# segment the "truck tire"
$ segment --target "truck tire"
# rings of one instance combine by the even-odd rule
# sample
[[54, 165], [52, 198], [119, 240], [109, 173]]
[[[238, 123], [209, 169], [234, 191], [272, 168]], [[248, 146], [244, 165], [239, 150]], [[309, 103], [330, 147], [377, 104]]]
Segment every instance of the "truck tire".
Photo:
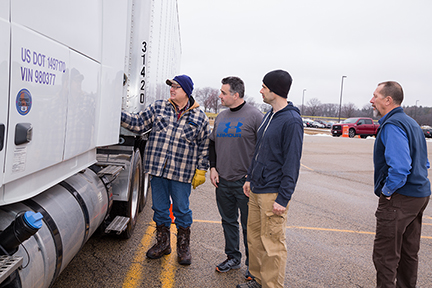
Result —
[[141, 191], [139, 207], [139, 212], [142, 212], [146, 204], [147, 200], [148, 193], [150, 192], [150, 176], [148, 172], [144, 171], [143, 172], [143, 179]]
[[356, 134], [354, 129], [349, 129], [349, 138], [354, 138]]
[[148, 194], [150, 191], [150, 176], [148, 172], [149, 171], [145, 171], [145, 146], [147, 142], [148, 141], [140, 140], [137, 146], [138, 146], [140, 152], [142, 157], [142, 177], [143, 179], [141, 188], [140, 192], [139, 213], [142, 212], [146, 204], [147, 200]]
[[129, 178], [129, 182], [128, 186], [129, 194], [127, 203], [123, 201], [116, 202], [119, 213], [119, 215], [127, 217], [130, 219], [126, 229], [121, 235], [122, 239], [123, 238], [129, 239], [132, 235], [135, 228], [139, 211], [140, 201], [141, 192], [143, 183], [143, 178], [142, 159], [140, 154], [139, 149], [135, 149], [135, 151], [132, 159], [133, 163], [131, 165], [131, 175]]

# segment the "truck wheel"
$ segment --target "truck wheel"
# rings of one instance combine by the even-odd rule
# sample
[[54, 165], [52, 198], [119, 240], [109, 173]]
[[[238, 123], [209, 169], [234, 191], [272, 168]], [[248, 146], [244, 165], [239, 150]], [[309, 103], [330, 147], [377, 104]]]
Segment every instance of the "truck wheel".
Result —
[[350, 129], [349, 132], [349, 138], [354, 138], [356, 134], [354, 129]]
[[142, 157], [142, 170], [143, 172], [142, 177], [143, 179], [140, 194], [139, 212], [142, 212], [146, 204], [149, 191], [150, 187], [150, 177], [149, 173], [145, 170], [145, 146], [147, 142], [148, 141], [140, 140], [138, 146], [139, 149]]
[[142, 188], [141, 191], [139, 208], [139, 212], [142, 212], [145, 206], [147, 201], [147, 197], [150, 190], [150, 177], [149, 173], [144, 171], [143, 176]]
[[132, 236], [137, 220], [140, 203], [141, 193], [143, 181], [142, 172], [143, 172], [142, 165], [142, 161], [139, 149], [136, 149], [133, 156], [130, 174], [128, 187], [129, 193], [129, 197], [127, 202], [118, 202], [119, 206], [122, 215], [130, 218], [130, 220], [125, 231], [120, 235], [124, 238], [128, 239]]

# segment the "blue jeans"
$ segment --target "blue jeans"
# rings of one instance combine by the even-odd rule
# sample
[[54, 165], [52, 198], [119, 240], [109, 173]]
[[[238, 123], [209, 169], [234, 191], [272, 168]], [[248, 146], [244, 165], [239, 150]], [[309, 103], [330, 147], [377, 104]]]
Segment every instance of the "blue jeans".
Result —
[[170, 180], [165, 178], [152, 176], [151, 182], [152, 198], [153, 203], [152, 208], [154, 212], [153, 220], [158, 226], [163, 224], [167, 227], [170, 227], [171, 221], [169, 209], [171, 204], [170, 198], [171, 196], [173, 207], [172, 211], [175, 217], [175, 222], [176, 226], [186, 228], [191, 226], [192, 222], [192, 212], [189, 207], [189, 197], [191, 193], [191, 184]]

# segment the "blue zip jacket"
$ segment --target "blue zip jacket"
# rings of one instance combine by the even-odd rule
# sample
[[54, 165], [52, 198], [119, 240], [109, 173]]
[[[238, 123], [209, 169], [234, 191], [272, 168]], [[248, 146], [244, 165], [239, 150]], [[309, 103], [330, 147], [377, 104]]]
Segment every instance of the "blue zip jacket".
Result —
[[402, 107], [397, 107], [385, 115], [380, 121], [380, 127], [376, 138], [374, 150], [374, 160], [375, 172], [374, 176], [375, 186], [375, 193], [378, 197], [382, 192], [385, 196], [389, 196], [395, 193], [413, 197], [426, 197], [431, 195], [430, 184], [428, 177], [429, 162], [427, 158], [427, 147], [424, 135], [419, 126], [415, 121], [404, 113]]
[[257, 132], [257, 141], [253, 159], [250, 167], [248, 171], [248, 178], [252, 193], [279, 193], [275, 202], [286, 207], [291, 198], [295, 188], [299, 174], [301, 154], [302, 154], [303, 136], [303, 123], [301, 118], [299, 109], [290, 102], [285, 108], [274, 113], [270, 111], [266, 114]]

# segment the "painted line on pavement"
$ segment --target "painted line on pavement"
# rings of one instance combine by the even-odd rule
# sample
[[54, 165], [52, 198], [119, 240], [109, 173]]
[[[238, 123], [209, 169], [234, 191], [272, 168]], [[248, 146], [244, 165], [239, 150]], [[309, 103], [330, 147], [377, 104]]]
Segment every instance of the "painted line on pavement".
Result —
[[[144, 274], [142, 262], [144, 262], [146, 258], [146, 252], [150, 247], [153, 238], [155, 233], [155, 223], [151, 222], [140, 242], [140, 247], [136, 252], [134, 258], [130, 267], [123, 282], [122, 288], [133, 288], [142, 286], [143, 276]], [[161, 282], [163, 288], [170, 288], [174, 287], [175, 272], [176, 266], [176, 236], [173, 230], [177, 231], [174, 224], [173, 226], [172, 224], [170, 237], [172, 250], [170, 255], [164, 256], [162, 258], [162, 271], [159, 278]]]
[[[136, 252], [134, 258], [123, 282], [122, 288], [133, 288], [141, 286], [143, 278], [143, 267], [142, 263], [146, 258], [146, 251], [150, 248], [155, 230], [155, 225], [153, 221], [146, 231], [140, 242], [140, 247]], [[163, 257], [162, 262], [162, 271], [160, 276], [160, 280], [162, 284], [162, 288], [170, 288], [174, 287], [175, 271], [177, 266], [176, 261], [176, 236], [173, 230], [176, 230], [174, 223], [171, 227], [171, 244], [172, 250], [171, 254]], [[360, 231], [352, 230], [337, 229], [313, 227], [297, 226], [287, 226], [286, 229], [296, 229], [333, 232], [350, 233], [360, 234], [375, 235], [375, 232]], [[192, 222], [217, 224], [221, 224], [221, 221], [203, 220], [194, 219]], [[424, 239], [432, 239], [432, 236], [420, 236]], [[425, 225], [432, 225], [429, 223], [422, 223]], [[425, 216], [425, 218], [432, 219], [431, 217]]]
[[176, 244], [177, 240], [176, 235], [173, 231], [177, 232], [176, 226], [173, 224], [171, 224], [170, 235], [171, 254], [166, 256], [162, 257], [162, 271], [159, 278], [161, 282], [162, 286], [162, 288], [170, 288], [174, 287], [175, 280], [176, 260], [177, 251], [176, 250]]
[[303, 164], [301, 164], [301, 166], [311, 171], [314, 171], [314, 169], [310, 168]]
[[[366, 234], [371, 235], [375, 235], [375, 232], [362, 231], [348, 230], [340, 229], [324, 228], [314, 227], [294, 226], [288, 226], [285, 228], [290, 229], [299, 229], [308, 230], [325, 231], [336, 232], [349, 233]], [[221, 224], [221, 221], [198, 220], [197, 220], [194, 220], [194, 222], [208, 223], [217, 224]], [[428, 239], [432, 239], [432, 237], [430, 236], [421, 236], [421, 238]], [[432, 225], [432, 224], [426, 224], [428, 225]]]
[[349, 233], [364, 234], [373, 235], [376, 233], [374, 232], [361, 231], [351, 230], [336, 229], [328, 228], [308, 227], [296, 226], [287, 226], [286, 228], [290, 229], [294, 229], [311, 230], [321, 231], [340, 232]]
[[136, 252], [134, 258], [130, 267], [123, 282], [122, 288], [131, 288], [140, 287], [143, 277], [143, 273], [142, 269], [143, 267], [141, 263], [146, 259], [146, 249], [150, 246], [153, 236], [155, 229], [154, 225], [150, 225], [147, 229], [145, 233], [140, 242], [141, 246], [139, 248]]

